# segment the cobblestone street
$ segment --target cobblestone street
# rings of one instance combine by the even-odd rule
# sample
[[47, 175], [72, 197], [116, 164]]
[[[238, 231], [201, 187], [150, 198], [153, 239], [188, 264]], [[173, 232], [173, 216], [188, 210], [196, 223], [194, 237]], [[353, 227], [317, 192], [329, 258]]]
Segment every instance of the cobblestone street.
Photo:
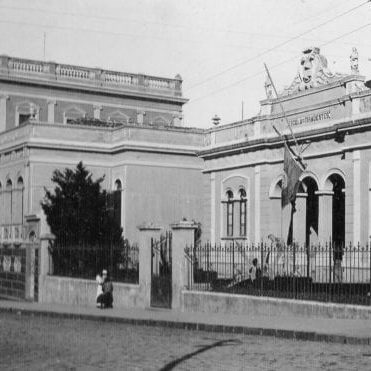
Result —
[[249, 336], [190, 331], [157, 327], [135, 326], [99, 321], [64, 319], [45, 317], [36, 317], [1, 313], [0, 322], [0, 346], [1, 368], [5, 370], [25, 369], [30, 370], [67, 370], [82, 369], [87, 370], [104, 369], [145, 370], [187, 370], [191, 369], [204, 370], [212, 369], [227, 370], [369, 370], [371, 366], [371, 347], [286, 340], [257, 336]]

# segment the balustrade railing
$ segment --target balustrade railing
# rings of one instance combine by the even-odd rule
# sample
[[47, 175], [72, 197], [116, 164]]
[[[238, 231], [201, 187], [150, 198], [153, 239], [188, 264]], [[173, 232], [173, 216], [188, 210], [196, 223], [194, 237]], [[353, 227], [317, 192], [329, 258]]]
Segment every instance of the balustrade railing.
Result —
[[160, 92], [163, 94], [181, 96], [182, 82], [180, 78], [170, 79], [130, 73], [112, 71], [94, 68], [87, 68], [78, 66], [31, 60], [16, 58], [0, 55], [0, 75], [17, 76], [34, 78], [38, 76], [43, 79], [59, 80], [71, 82], [75, 81], [81, 84], [85, 84], [118, 88], [142, 88]]
[[0, 244], [14, 244], [21, 243], [23, 242], [25, 238], [24, 233], [24, 225], [22, 224], [2, 224], [4, 225], [0, 225]]

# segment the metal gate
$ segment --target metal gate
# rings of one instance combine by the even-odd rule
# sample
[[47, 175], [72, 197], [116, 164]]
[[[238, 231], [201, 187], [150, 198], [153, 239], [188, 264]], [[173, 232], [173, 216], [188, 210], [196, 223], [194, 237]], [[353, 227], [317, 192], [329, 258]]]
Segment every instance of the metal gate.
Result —
[[161, 236], [159, 240], [151, 239], [151, 257], [152, 255], [151, 264], [151, 306], [154, 307], [171, 308], [172, 294], [172, 236], [171, 232], [166, 232], [166, 234]]

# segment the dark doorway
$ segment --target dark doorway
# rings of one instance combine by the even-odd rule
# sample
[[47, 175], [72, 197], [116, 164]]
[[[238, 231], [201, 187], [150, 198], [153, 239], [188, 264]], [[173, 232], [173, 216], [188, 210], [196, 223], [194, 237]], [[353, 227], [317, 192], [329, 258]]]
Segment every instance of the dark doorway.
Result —
[[334, 174], [329, 177], [329, 179], [333, 185], [333, 190], [332, 217], [332, 241], [335, 246], [344, 246], [345, 240], [345, 185], [345, 181], [339, 174]]
[[305, 241], [307, 247], [310, 243], [311, 227], [314, 231], [318, 236], [318, 215], [319, 211], [318, 206], [318, 195], [314, 192], [318, 191], [318, 187], [316, 182], [312, 177], [307, 177], [302, 180], [303, 189], [307, 192], [306, 209], [306, 236]]
[[165, 235], [161, 235], [159, 240], [151, 239], [151, 257], [152, 255], [151, 264], [151, 306], [154, 307], [171, 308], [172, 296], [172, 233], [167, 231]]

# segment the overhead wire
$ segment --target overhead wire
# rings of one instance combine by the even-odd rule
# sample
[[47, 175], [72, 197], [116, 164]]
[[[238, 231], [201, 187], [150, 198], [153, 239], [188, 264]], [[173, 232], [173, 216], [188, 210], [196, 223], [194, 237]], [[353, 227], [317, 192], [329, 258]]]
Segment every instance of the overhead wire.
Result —
[[195, 84], [188, 87], [188, 91], [189, 90], [204, 84], [209, 81], [214, 79], [243, 65], [247, 63], [257, 59], [291, 42], [300, 38], [305, 35], [326, 25], [335, 20], [352, 12], [370, 2], [370, 0], [367, 0], [362, 3], [344, 12], [325, 21], [314, 27], [312, 27], [301, 33], [288, 39], [287, 40], [267, 49], [264, 51], [255, 55], [252, 57], [240, 62], [225, 69], [202, 80]]
[[[264, 75], [265, 71], [260, 71], [256, 73], [248, 76], [247, 76], [221, 88], [213, 91], [205, 95], [192, 99], [188, 103], [188, 105], [195, 102], [208, 97], [215, 94], [219, 92], [230, 88], [237, 85], [241, 84], [241, 83], [260, 75]], [[325, 46], [342, 38], [349, 35], [361, 30], [369, 26], [371, 26], [371, 22], [366, 24], [346, 33], [334, 38], [319, 45], [319, 47]], [[300, 57], [300, 53], [294, 56], [279, 63], [272, 65], [271, 68], [272, 69], [276, 68], [289, 62]]]
[[[115, 21], [120, 22], [126, 21], [131, 23], [150, 24], [175, 28], [183, 28], [188, 29], [190, 25], [177, 24], [165, 22], [158, 22], [154, 21], [139, 19], [133, 19], [125, 17], [117, 17], [102, 15], [93, 15], [75, 12], [59, 11], [42, 8], [23, 7], [19, 7], [4, 5], [0, 5], [1, 9], [15, 10], [32, 11], [49, 14], [63, 15], [68, 16], [88, 18], [95, 19]], [[245, 31], [230, 29], [223, 29], [211, 27], [207, 27], [203, 25], [196, 28], [199, 30], [204, 30], [212, 32], [229, 33], [247, 35], [261, 35], [261, 33], [253, 33]], [[326, 11], [331, 8], [337, 8], [341, 6], [348, 1], [344, 1], [344, 2], [330, 7], [323, 9], [319, 12], [311, 16], [301, 19], [301, 22], [305, 22], [310, 19], [315, 18], [320, 14]], [[292, 22], [293, 25], [299, 22]], [[271, 34], [267, 34], [267, 36], [271, 36]]]
[[[51, 14], [71, 16], [105, 20], [111, 20], [119, 22], [125, 21], [142, 24], [152, 24], [169, 27], [178, 28], [187, 28], [187, 25], [171, 24], [164, 22], [156, 22], [145, 20], [146, 21], [121, 17], [103, 16], [91, 15], [80, 13], [35, 8], [27, 7], [17, 7], [0, 5], [0, 9], [18, 10], [39, 12], [47, 14]], [[125, 36], [134, 38], [138, 38], [138, 34], [123, 32], [119, 32], [103, 30], [99, 30], [90, 28], [82, 28], [66, 26], [52, 25], [34, 23], [26, 21], [14, 21], [7, 19], [5, 20], [0, 20], [0, 23], [26, 25], [41, 28], [46, 28], [96, 33], [105, 34], [109, 34], [117, 36]], [[282, 36], [270, 33], [263, 33], [240, 31], [228, 29], [223, 30], [205, 27], [196, 27], [199, 29], [203, 29], [214, 32], [232, 33], [239, 34], [247, 34], [253, 36], [265, 37], [282, 38]], [[233, 44], [229, 43], [227, 44], [223, 44], [224, 47], [236, 48], [241, 49], [241, 48], [258, 49], [244, 44]], [[207, 40], [203, 41], [199, 38], [195, 39], [186, 39], [182, 38], [182, 41], [201, 44], [209, 43]], [[152, 34], [150, 35], [140, 35], [148, 38], [168, 41], [168, 38], [157, 36]], [[306, 18], [310, 19], [311, 17]]]

